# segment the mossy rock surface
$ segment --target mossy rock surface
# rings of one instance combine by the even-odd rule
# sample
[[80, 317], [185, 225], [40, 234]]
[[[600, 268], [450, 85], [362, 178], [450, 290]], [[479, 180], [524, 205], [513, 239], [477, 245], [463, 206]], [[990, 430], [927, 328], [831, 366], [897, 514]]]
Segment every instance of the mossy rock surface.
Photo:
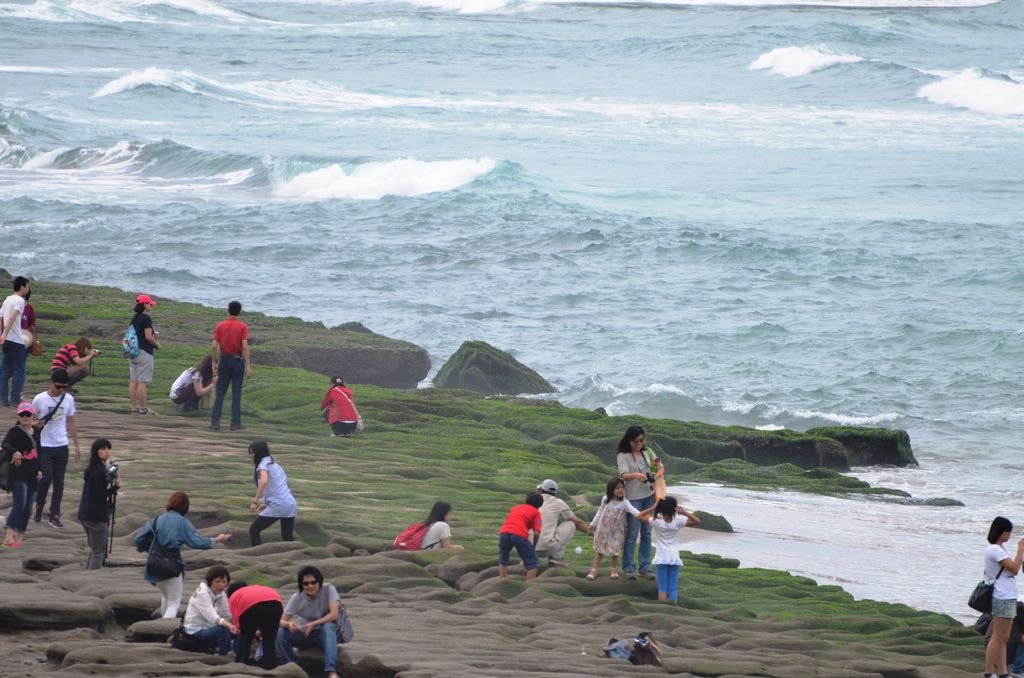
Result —
[[487, 395], [537, 394], [555, 392], [555, 388], [535, 371], [516, 360], [510, 353], [496, 348], [482, 341], [466, 341], [448, 360], [438, 373], [434, 380], [435, 387], [464, 389]]
[[[210, 564], [225, 564], [234, 579], [276, 587], [285, 599], [296, 590], [296, 569], [313, 563], [341, 590], [357, 639], [341, 648], [339, 669], [346, 676], [410, 675], [476, 678], [513, 665], [518, 674], [592, 678], [647, 674], [652, 670], [600, 658], [606, 639], [651, 630], [665, 650], [667, 675], [767, 675], [780, 677], [912, 675], [969, 678], [983, 662], [981, 637], [945, 615], [869, 600], [855, 600], [840, 588], [779, 571], [741, 567], [737, 560], [704, 553], [683, 553], [679, 605], [659, 604], [653, 580], [610, 580], [607, 559], [596, 582], [584, 579], [592, 557], [592, 540], [578, 532], [566, 552], [567, 567], [546, 567], [529, 583], [515, 558], [508, 581], [497, 579], [497, 531], [508, 509], [546, 477], [557, 479], [574, 512], [593, 508], [614, 468], [614, 444], [627, 425], [638, 423], [657, 436], [673, 482], [699, 480], [703, 471], [731, 477], [738, 486], [858, 494], [880, 491], [819, 462], [829, 473], [805, 473], [822, 436], [763, 432], [772, 455], [793, 440], [800, 446], [790, 462], [761, 466], [750, 453], [762, 431], [641, 417], [616, 417], [529, 400], [490, 398], [464, 390], [396, 390], [357, 384], [353, 387], [368, 430], [352, 438], [330, 438], [316, 408], [326, 387], [322, 375], [295, 368], [261, 366], [244, 387], [242, 433], [211, 432], [206, 418], [185, 416], [167, 402], [162, 388], [208, 349], [207, 331], [222, 312], [206, 310], [196, 342], [167, 343], [157, 356], [151, 404], [162, 417], [129, 416], [125, 361], [104, 359], [79, 387], [80, 436], [85, 443], [97, 436], [111, 437], [116, 457], [136, 459], [126, 465], [109, 568], [86, 572], [80, 568], [86, 547], [82, 529], [31, 529], [25, 547], [0, 551], [0, 641], [18, 675], [43, 678], [59, 668], [75, 675], [258, 675], [260, 670], [149, 643], [123, 643], [123, 628], [152, 614], [160, 594], [140, 576], [145, 555], [135, 551], [131, 534], [162, 510], [171, 491], [189, 491], [193, 518], [204, 535], [232, 531], [231, 541], [206, 552], [186, 549], [186, 599]], [[247, 545], [254, 471], [245, 449], [252, 440], [267, 439], [300, 505], [295, 542], [281, 542], [276, 527], [266, 530], [262, 547]], [[84, 326], [122, 326], [126, 293], [104, 298], [103, 289], [36, 283], [36, 302], [72, 319], [40, 322], [49, 347], [71, 339]], [[452, 537], [465, 551], [419, 553], [381, 552], [408, 523], [423, 519], [438, 498], [453, 503]], [[741, 450], [743, 455], [693, 461], [670, 441], [712, 441], [707, 450]], [[186, 326], [193, 306], [161, 301], [163, 327]], [[40, 391], [50, 366], [49, 357], [29, 359], [29, 394]], [[725, 536], [703, 533], [685, 546], [712, 551]], [[64, 502], [76, 506], [82, 483], [70, 468]], [[101, 348], [115, 352], [121, 331], [97, 336]], [[274, 675], [302, 675], [298, 667], [280, 667]]]
[[874, 465], [917, 466], [918, 463], [912, 452], [909, 435], [905, 430], [877, 428], [837, 427], [821, 427], [807, 430], [808, 435], [829, 438], [836, 441], [842, 445], [851, 466]]

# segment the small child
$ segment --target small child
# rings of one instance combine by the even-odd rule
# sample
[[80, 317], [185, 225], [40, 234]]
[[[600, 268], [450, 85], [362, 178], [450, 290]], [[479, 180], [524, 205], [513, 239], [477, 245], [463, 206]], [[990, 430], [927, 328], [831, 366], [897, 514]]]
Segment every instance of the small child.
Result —
[[526, 569], [526, 579], [531, 580], [537, 576], [539, 562], [529, 535], [531, 529], [536, 536], [541, 530], [541, 518], [539, 509], [543, 504], [543, 499], [539, 492], [531, 492], [526, 497], [524, 503], [513, 507], [509, 512], [499, 532], [499, 575], [502, 579], [506, 578], [511, 550], [515, 547]]
[[595, 554], [592, 567], [586, 576], [587, 581], [596, 579], [603, 556], [607, 555], [611, 556], [610, 579], [619, 579], [619, 573], [617, 569], [618, 557], [623, 548], [627, 528], [626, 513], [637, 516], [640, 512], [628, 501], [624, 499], [625, 482], [619, 477], [612, 477], [606, 485], [606, 494], [602, 499], [601, 504], [591, 523], [594, 528], [594, 548]]
[[683, 527], [699, 525], [701, 520], [679, 504], [674, 497], [668, 496], [658, 501], [656, 505], [637, 514], [637, 520], [651, 522], [656, 554], [653, 563], [656, 567], [658, 587], [658, 601], [663, 602], [668, 601], [677, 602], [678, 595], [677, 591], [679, 570], [683, 563], [679, 555], [679, 533]]

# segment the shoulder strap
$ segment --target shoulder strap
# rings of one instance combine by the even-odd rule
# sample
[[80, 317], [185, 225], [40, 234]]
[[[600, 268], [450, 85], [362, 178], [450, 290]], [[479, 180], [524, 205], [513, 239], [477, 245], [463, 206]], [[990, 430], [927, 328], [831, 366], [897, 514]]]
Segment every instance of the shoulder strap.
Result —
[[59, 409], [67, 394], [65, 389], [65, 391], [57, 401], [54, 407], [50, 411], [44, 418], [40, 420], [41, 424], [39, 427], [39, 431], [41, 432]]
[[339, 387], [335, 387], [338, 391], [349, 403], [353, 408], [357, 415], [359, 417], [358, 410], [354, 404], [353, 400]]
[[156, 529], [158, 517], [151, 520], [152, 528], [151, 528], [153, 536], [152, 540], [150, 542], [149, 552], [151, 553], [157, 540], [157, 533]]

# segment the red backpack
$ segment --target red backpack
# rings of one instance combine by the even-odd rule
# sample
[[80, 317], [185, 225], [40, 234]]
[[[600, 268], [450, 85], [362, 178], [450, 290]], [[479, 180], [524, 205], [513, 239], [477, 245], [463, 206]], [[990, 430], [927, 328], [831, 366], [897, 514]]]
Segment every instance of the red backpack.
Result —
[[393, 543], [394, 550], [421, 550], [423, 538], [427, 530], [427, 526], [419, 522], [411, 524], [401, 533], [396, 537]]

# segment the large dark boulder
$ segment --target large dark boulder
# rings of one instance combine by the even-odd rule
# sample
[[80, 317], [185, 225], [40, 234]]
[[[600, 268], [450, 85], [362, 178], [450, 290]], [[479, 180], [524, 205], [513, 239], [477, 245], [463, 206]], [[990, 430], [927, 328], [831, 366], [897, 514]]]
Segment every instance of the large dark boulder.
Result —
[[467, 341], [452, 355], [438, 373], [434, 380], [435, 387], [466, 389], [487, 395], [508, 394], [533, 394], [555, 392], [555, 388], [536, 372], [518, 361], [510, 354], [481, 341]]
[[429, 356], [425, 350], [413, 344], [371, 333], [348, 330], [329, 330], [316, 337], [320, 343], [300, 343], [290, 339], [273, 340], [254, 344], [252, 351], [253, 362], [259, 364], [301, 368], [329, 376], [340, 375], [349, 383], [406, 389], [413, 388], [428, 375], [430, 367]]
[[834, 427], [820, 427], [806, 431], [809, 435], [833, 439], [842, 445], [851, 466], [877, 465], [914, 466], [919, 465], [912, 451], [908, 433], [904, 430], [876, 428]]

